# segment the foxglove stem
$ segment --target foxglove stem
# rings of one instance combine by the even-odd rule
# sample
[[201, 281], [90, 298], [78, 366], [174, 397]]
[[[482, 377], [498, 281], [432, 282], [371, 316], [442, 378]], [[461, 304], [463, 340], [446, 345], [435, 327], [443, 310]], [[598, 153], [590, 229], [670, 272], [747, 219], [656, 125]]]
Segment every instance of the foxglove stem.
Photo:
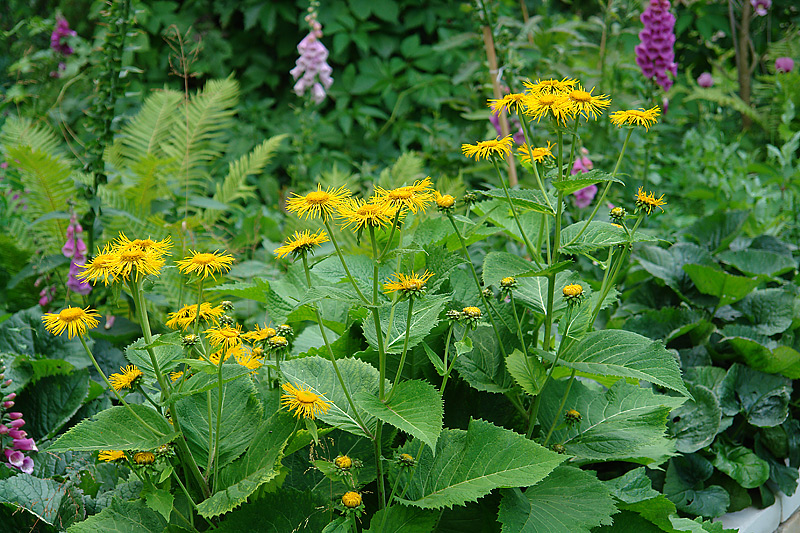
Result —
[[369, 301], [364, 295], [358, 286], [348, 267], [329, 222], [325, 218], [324, 223], [331, 241], [334, 245], [336, 251], [348, 279], [358, 295], [364, 303], [369, 303]]
[[400, 382], [407, 354], [409, 341], [414, 299], [412, 296], [409, 300], [406, 329], [401, 357], [395, 379], [385, 401], [388, 403], [391, 399], [397, 385]]

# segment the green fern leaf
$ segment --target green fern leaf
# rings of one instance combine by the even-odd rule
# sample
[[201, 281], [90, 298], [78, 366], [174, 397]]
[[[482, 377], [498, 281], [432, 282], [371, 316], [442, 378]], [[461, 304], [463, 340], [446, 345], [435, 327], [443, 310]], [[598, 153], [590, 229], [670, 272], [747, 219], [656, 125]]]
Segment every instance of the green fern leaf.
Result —
[[59, 139], [50, 127], [45, 125], [34, 124], [30, 119], [23, 117], [16, 117], [12, 116], [7, 119], [0, 133], [0, 144], [5, 145], [7, 149], [12, 147], [21, 146], [29, 146], [45, 153], [63, 153], [62, 147]]
[[182, 117], [179, 104], [184, 96], [180, 93], [169, 89], [150, 95], [145, 101], [141, 109], [133, 119], [122, 129], [119, 142], [121, 146], [120, 156], [130, 162], [138, 161], [147, 155], [164, 156], [160, 145], [168, 139], [173, 124]]

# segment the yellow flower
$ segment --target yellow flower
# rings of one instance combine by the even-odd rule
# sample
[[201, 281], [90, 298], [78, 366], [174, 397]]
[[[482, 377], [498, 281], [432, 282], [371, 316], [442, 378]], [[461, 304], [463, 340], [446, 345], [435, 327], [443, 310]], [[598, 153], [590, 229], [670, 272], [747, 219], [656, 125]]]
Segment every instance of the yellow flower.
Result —
[[242, 335], [242, 338], [249, 341], [254, 343], [256, 342], [263, 341], [271, 337], [276, 335], [276, 330], [270, 327], [266, 327], [262, 329], [259, 324], [255, 324], [255, 330]]
[[117, 256], [117, 264], [114, 273], [123, 279], [127, 280], [135, 269], [135, 279], [138, 280], [139, 276], [154, 275], [158, 275], [164, 262], [160, 255], [155, 250], [151, 249], [146, 251], [136, 247], [119, 250]]
[[581, 295], [583, 292], [583, 287], [579, 284], [571, 284], [566, 286], [562, 290], [562, 292], [565, 297], [573, 297]]
[[566, 94], [544, 92], [538, 93], [528, 94], [524, 102], [525, 106], [524, 113], [539, 121], [542, 117], [551, 116], [561, 123], [573, 118], [577, 112], [575, 105]]
[[132, 389], [136, 385], [137, 381], [141, 379], [144, 373], [134, 365], [129, 365], [124, 367], [120, 367], [120, 373], [114, 373], [109, 376], [109, 381], [115, 390], [120, 390], [124, 388]]
[[525, 93], [513, 93], [505, 95], [502, 99], [488, 99], [487, 104], [492, 110], [493, 115], [499, 116], [502, 111], [506, 110], [510, 112], [513, 110], [517, 112], [523, 108], [523, 100], [525, 97]]
[[437, 205], [440, 209], [451, 209], [455, 204], [455, 199], [452, 195], [448, 194], [443, 195], [438, 191], [434, 191], [434, 200]]
[[286, 203], [286, 211], [296, 213], [299, 218], [304, 217], [313, 219], [319, 217], [325, 220], [333, 216], [334, 212], [351, 193], [346, 187], [333, 188], [328, 187], [323, 192], [322, 187], [319, 183], [317, 190], [310, 192], [304, 196], [293, 193], [293, 197], [288, 199]]
[[647, 215], [651, 215], [655, 208], [658, 208], [664, 211], [662, 206], [667, 204], [663, 199], [664, 195], [662, 194], [659, 198], [655, 198], [654, 193], [646, 193], [640, 186], [636, 195], [636, 203], [637, 211], [641, 209], [645, 211]]
[[376, 201], [382, 202], [396, 208], [401, 209], [405, 208], [416, 214], [418, 210], [425, 211], [427, 204], [433, 200], [433, 194], [432, 183], [430, 177], [426, 177], [425, 179], [416, 181], [411, 185], [401, 187], [389, 190], [384, 189], [378, 186], [374, 187]]
[[534, 83], [527, 81], [523, 82], [523, 84], [528, 90], [527, 92], [531, 94], [543, 94], [564, 93], [572, 90], [572, 89], [578, 82], [577, 80], [568, 78], [565, 77], [563, 80], [551, 79], [543, 80], [539, 79]]
[[300, 385], [293, 385], [287, 382], [282, 385], [282, 389], [285, 391], [280, 400], [281, 406], [287, 407], [288, 411], [293, 411], [297, 418], [301, 417], [314, 419], [318, 412], [325, 413], [329, 410], [331, 403], [309, 389], [300, 388]]
[[288, 346], [288, 340], [283, 336], [277, 335], [269, 338], [268, 341], [270, 348], [275, 349], [279, 349], [284, 348]]
[[413, 272], [409, 275], [398, 273], [394, 274], [397, 279], [384, 284], [384, 292], [388, 293], [400, 291], [406, 297], [420, 296], [424, 294], [427, 280], [435, 274], [427, 271], [421, 274], [417, 274]]
[[592, 119], [596, 120], [598, 114], [600, 114], [610, 105], [611, 101], [609, 95], [592, 95], [594, 88], [587, 92], [579, 83], [577, 88], [571, 90], [568, 94], [568, 98], [572, 103], [576, 112], [584, 116], [588, 121], [590, 114]]
[[149, 465], [155, 462], [156, 456], [151, 452], [137, 452], [133, 458], [134, 462], [140, 465]]
[[76, 276], [82, 281], [90, 281], [93, 285], [101, 278], [106, 287], [114, 277], [115, 271], [119, 262], [119, 255], [106, 245], [92, 260], [82, 267], [85, 270]]
[[464, 310], [462, 311], [466, 318], [471, 319], [479, 319], [482, 314], [480, 308], [473, 306], [469, 306], [462, 309]]
[[186, 274], [195, 273], [199, 278], [206, 279], [210, 274], [213, 279], [216, 279], [214, 274], [221, 272], [228, 273], [234, 260], [232, 256], [226, 253], [219, 253], [216, 250], [210, 253], [206, 252], [201, 253], [190, 250], [191, 256], [176, 262], [181, 273]]
[[253, 347], [251, 351], [253, 357], [256, 358], [263, 358], [265, 354], [263, 348], [259, 347]]
[[177, 381], [183, 377], [184, 373], [183, 371], [179, 371], [175, 372], [172, 372], [168, 375], [173, 383]]
[[362, 497], [360, 493], [352, 491], [349, 491], [342, 496], [342, 502], [344, 506], [351, 509], [359, 507], [362, 503]]
[[308, 229], [302, 232], [295, 231], [293, 236], [288, 237], [284, 245], [274, 250], [274, 253], [281, 258], [291, 254], [295, 257], [309, 252], [313, 252], [313, 248], [329, 240], [325, 231], [321, 231], [312, 235]]
[[137, 249], [145, 252], [150, 251], [154, 252], [160, 258], [167, 254], [172, 246], [171, 238], [169, 236], [160, 241], [155, 241], [151, 239], [139, 239], [129, 240], [121, 231], [118, 238], [114, 245], [116, 250], [120, 252], [128, 250]]
[[523, 144], [522, 146], [517, 148], [517, 155], [521, 161], [529, 163], [533, 160], [539, 163], [543, 163], [546, 157], [553, 159], [555, 158], [552, 152], [552, 144], [547, 140], [547, 147], [537, 147], [530, 149], [527, 144]]
[[112, 462], [124, 460], [127, 457], [123, 451], [113, 450], [106, 450], [104, 451], [100, 451], [98, 456], [98, 460], [106, 462]]
[[642, 108], [635, 110], [616, 111], [610, 115], [611, 122], [618, 127], [625, 125], [634, 126], [643, 126], [647, 132], [651, 126], [657, 123], [660, 109], [657, 105], [652, 108], [647, 110]]
[[338, 455], [334, 461], [334, 465], [338, 468], [345, 470], [352, 468], [352, 460], [349, 456], [345, 455]]
[[240, 345], [236, 350], [232, 350], [235, 359], [238, 364], [253, 371], [254, 371], [261, 367], [264, 363], [258, 359], [254, 352], [247, 350]]
[[99, 323], [97, 319], [101, 316], [96, 311], [89, 308], [84, 309], [77, 307], [68, 307], [57, 313], [45, 313], [42, 318], [46, 330], [58, 336], [66, 329], [70, 339], [77, 335], [84, 335], [88, 329], [96, 327]]
[[380, 227], [384, 227], [392, 223], [397, 209], [388, 204], [377, 201], [374, 197], [368, 203], [361, 199], [349, 199], [340, 205], [338, 211], [338, 216], [346, 220], [346, 224], [341, 227], [346, 228], [352, 226], [353, 231], [359, 231], [369, 227], [375, 228]]
[[215, 365], [219, 365], [221, 357], [223, 362], [228, 360], [231, 356], [235, 354], [238, 349], [241, 347], [237, 345], [229, 349], [222, 348], [211, 354], [208, 358], [211, 363]]
[[241, 326], [237, 325], [235, 327], [231, 326], [224, 326], [212, 328], [205, 331], [206, 337], [213, 345], [220, 345], [224, 348], [230, 348], [241, 344], [242, 340]]
[[475, 144], [462, 144], [462, 153], [468, 158], [474, 156], [476, 161], [482, 159], [487, 159], [491, 156], [495, 155], [504, 160], [506, 156], [510, 155], [512, 145], [514, 144], [512, 135], [508, 135], [502, 138], [498, 137], [493, 140], [479, 141]]

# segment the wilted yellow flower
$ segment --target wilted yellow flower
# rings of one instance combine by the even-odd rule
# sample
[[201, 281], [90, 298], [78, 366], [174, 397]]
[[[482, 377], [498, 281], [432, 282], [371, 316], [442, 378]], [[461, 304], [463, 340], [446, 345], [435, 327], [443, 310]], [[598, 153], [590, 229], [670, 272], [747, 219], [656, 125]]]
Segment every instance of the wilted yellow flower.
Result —
[[136, 385], [137, 381], [141, 379], [144, 373], [134, 365], [128, 365], [124, 367], [120, 367], [120, 373], [114, 373], [109, 376], [109, 381], [115, 390], [120, 390], [124, 388], [132, 389]]
[[266, 340], [271, 337], [276, 335], [276, 331], [274, 328], [270, 327], [261, 328], [259, 324], [255, 324], [255, 330], [243, 334], [242, 337], [244, 339], [254, 343]]
[[651, 215], [655, 208], [658, 208], [664, 211], [662, 206], [667, 204], [663, 199], [664, 195], [662, 194], [659, 198], [655, 198], [654, 193], [646, 193], [640, 186], [636, 195], [636, 206], [637, 210], [644, 210], [647, 215]]
[[106, 462], [114, 462], [124, 460], [126, 456], [123, 451], [115, 450], [107, 450], [103, 451], [99, 451], [98, 460]]
[[149, 465], [155, 462], [156, 456], [151, 452], [138, 452], [134, 454], [133, 460], [136, 464], [143, 465]]
[[397, 279], [384, 284], [383, 288], [385, 293], [400, 292], [407, 297], [421, 296], [425, 294], [426, 282], [435, 274], [427, 271], [421, 274], [417, 274], [413, 272], [409, 275], [398, 273], [394, 274]]
[[625, 125], [632, 126], [643, 126], [647, 132], [651, 126], [657, 123], [660, 112], [660, 108], [656, 106], [647, 110], [641, 108], [637, 110], [616, 111], [610, 115], [611, 122], [618, 127]]
[[443, 195], [438, 191], [434, 191], [434, 200], [440, 210], [448, 210], [453, 208], [455, 204], [455, 199], [452, 195], [448, 194]]

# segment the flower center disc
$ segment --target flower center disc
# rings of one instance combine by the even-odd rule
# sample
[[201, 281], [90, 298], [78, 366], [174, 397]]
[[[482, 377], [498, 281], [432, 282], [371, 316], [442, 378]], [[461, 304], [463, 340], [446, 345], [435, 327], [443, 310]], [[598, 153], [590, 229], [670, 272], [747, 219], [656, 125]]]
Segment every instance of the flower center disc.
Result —
[[539, 100], [540, 105], [545, 106], [551, 106], [556, 103], [556, 97], [553, 95], [542, 95]]
[[307, 194], [305, 199], [307, 203], [314, 204], [323, 204], [329, 200], [330, 196], [327, 192], [321, 191], [314, 191]]
[[70, 322], [75, 320], [79, 318], [84, 314], [83, 309], [79, 308], [69, 308], [62, 310], [59, 314], [59, 320], [66, 322]]
[[135, 262], [141, 260], [144, 256], [144, 252], [140, 250], [127, 250], [122, 253], [120, 257], [122, 261], [127, 262]]
[[214, 254], [208, 253], [198, 253], [192, 258], [191, 262], [195, 264], [206, 265], [210, 264], [215, 261], [216, 257]]
[[413, 189], [409, 187], [402, 187], [393, 191], [389, 194], [389, 198], [393, 200], [399, 200], [408, 199], [412, 197], [414, 193]]
[[318, 400], [318, 396], [315, 394], [309, 391], [298, 390], [295, 394], [297, 401], [303, 404], [312, 404]]
[[575, 101], [583, 103], [591, 101], [591, 96], [588, 92], [580, 90], [575, 90], [570, 93], [570, 98]]

